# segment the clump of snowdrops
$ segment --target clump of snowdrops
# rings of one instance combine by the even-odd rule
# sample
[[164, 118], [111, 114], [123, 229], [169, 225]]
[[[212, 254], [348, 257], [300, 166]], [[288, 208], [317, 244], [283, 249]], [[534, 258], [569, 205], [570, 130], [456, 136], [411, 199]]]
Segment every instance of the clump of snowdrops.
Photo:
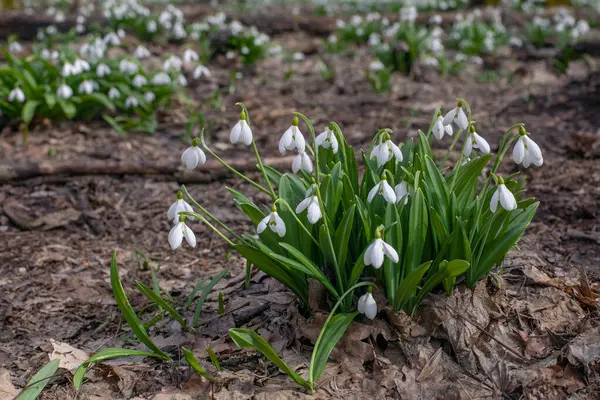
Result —
[[458, 14], [456, 20], [449, 33], [448, 46], [459, 50], [463, 53], [467, 55], [473, 56], [489, 54], [494, 54], [498, 48], [507, 44], [510, 38], [505, 26], [503, 25], [499, 9], [493, 9], [494, 12], [491, 24], [481, 20], [481, 12], [477, 10], [465, 16]]
[[[214, 153], [201, 136], [181, 155], [186, 168], [194, 168], [206, 162], [206, 152], [235, 175], [270, 197], [269, 204], [256, 204], [247, 196], [232, 188], [228, 189], [237, 205], [256, 227], [256, 233], [252, 235], [237, 233], [203, 207], [183, 188], [167, 214], [174, 226], [168, 235], [172, 249], [180, 247], [184, 238], [194, 248], [196, 244], [195, 234], [188, 224], [195, 219], [203, 222], [246, 259], [248, 267], [253, 265], [287, 286], [304, 305], [308, 303], [308, 280], [313, 279], [321, 283], [333, 302], [338, 302], [343, 313], [354, 309], [353, 288], [361, 282], [369, 281], [382, 289], [392, 310], [405, 310], [412, 314], [427, 294], [441, 285], [450, 294], [458, 278], [470, 287], [501, 263], [523, 233], [533, 217], [539, 203], [532, 198], [523, 198], [524, 182], [516, 179], [516, 174], [503, 177], [498, 174], [498, 168], [511, 147], [514, 161], [524, 167], [543, 165], [543, 158], [539, 147], [522, 124], [512, 125], [503, 136], [496, 155], [487, 141], [478, 133], [467, 102], [459, 98], [454, 108], [444, 114], [437, 110], [429, 127], [403, 145], [394, 143], [389, 128], [376, 132], [369, 150], [360, 152], [362, 168], [358, 165], [355, 151], [347, 142], [339, 126], [333, 121], [318, 135], [309, 119], [299, 112], [293, 115], [290, 126], [281, 137], [278, 147], [281, 153], [293, 152], [292, 173], [283, 173], [264, 165], [255, 143], [248, 112], [243, 104], [239, 120], [232, 129], [230, 137], [232, 143], [250, 147], [262, 176], [262, 182], [256, 181], [236, 170]], [[371, 318], [375, 317], [377, 305], [368, 291], [358, 297], [358, 309]], [[436, 161], [431, 149], [431, 142], [452, 139], [445, 157]], [[452, 149], [462, 141], [462, 152], [457, 162], [450, 166], [447, 159]], [[302, 131], [309, 133], [307, 141]]]

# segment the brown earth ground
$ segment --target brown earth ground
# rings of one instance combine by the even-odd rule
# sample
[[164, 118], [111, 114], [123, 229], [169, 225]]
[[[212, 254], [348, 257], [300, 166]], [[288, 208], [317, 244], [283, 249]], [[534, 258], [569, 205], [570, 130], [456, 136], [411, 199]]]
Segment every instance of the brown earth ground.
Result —
[[[249, 108], [259, 146], [266, 156], [278, 157], [276, 146], [280, 135], [289, 124], [291, 111], [302, 111], [321, 129], [331, 120], [338, 122], [353, 145], [365, 147], [377, 128], [392, 127], [395, 141], [404, 141], [421, 128], [426, 128], [436, 107], [449, 108], [459, 96], [470, 101], [479, 132], [495, 145], [506, 128], [517, 122], [523, 122], [544, 151], [544, 167], [521, 171], [529, 177], [529, 194], [541, 199], [541, 208], [520, 244], [510, 255], [503, 269], [471, 291], [459, 286], [452, 297], [432, 295], [414, 319], [388, 313], [376, 321], [357, 320], [334, 352], [315, 396], [304, 393], [271, 364], [251, 351], [241, 351], [228, 339], [227, 330], [238, 325], [259, 330], [294, 368], [305, 373], [323, 314], [299, 312], [292, 296], [276, 282], [255, 271], [250, 289], [243, 286], [244, 262], [202, 224], [193, 224], [199, 246], [171, 251], [166, 240], [170, 225], [165, 215], [179, 185], [172, 175], [63, 175], [33, 178], [1, 184], [0, 199], [0, 364], [10, 375], [0, 374], [0, 395], [8, 377], [16, 387], [23, 387], [57, 345], [65, 343], [89, 353], [104, 347], [136, 346], [115, 305], [108, 277], [111, 252], [117, 249], [121, 278], [134, 306], [143, 306], [143, 297], [133, 289], [135, 279], [150, 283], [150, 272], [142, 266], [136, 250], [144, 252], [159, 269], [160, 284], [180, 303], [202, 277], [213, 276], [229, 265], [232, 273], [217, 286], [225, 294], [226, 314], [218, 318], [215, 295], [209, 298], [202, 316], [203, 325], [196, 333], [183, 332], [173, 323], [161, 323], [149, 332], [157, 344], [173, 355], [174, 363], [125, 358], [92, 369], [79, 394], [71, 387], [71, 374], [65, 371], [50, 383], [41, 399], [227, 399], [358, 398], [445, 399], [600, 399], [600, 327], [597, 310], [586, 285], [597, 291], [600, 280], [600, 115], [600, 77], [589, 65], [577, 64], [567, 76], [556, 77], [544, 61], [509, 59], [498, 61], [499, 81], [479, 84], [475, 70], [448, 79], [422, 70], [410, 78], [395, 75], [391, 94], [375, 95], [364, 77], [366, 50], [347, 55], [310, 54], [304, 61], [288, 64], [276, 56], [247, 71], [233, 94], [224, 94], [220, 109], [198, 106], [208, 124], [209, 144], [226, 158], [251, 159], [249, 151], [229, 145], [228, 133], [239, 112], [234, 103], [242, 100]], [[122, 138], [99, 122], [40, 125], [31, 132], [28, 146], [22, 146], [20, 133], [6, 130], [0, 136], [0, 156], [3, 165], [47, 161], [50, 148], [56, 149], [55, 161], [152, 163], [177, 164], [186, 145], [184, 107], [176, 107], [163, 117], [156, 135], [132, 134]], [[210, 181], [186, 185], [195, 198], [230, 226], [247, 231], [254, 229], [234, 206], [225, 185], [249, 192], [256, 203], [268, 200], [229, 176]], [[190, 371], [178, 350], [182, 345], [191, 349], [210, 366], [204, 348], [213, 347], [223, 367], [219, 383], [211, 386]], [[227, 87], [230, 69], [215, 62], [212, 79], [191, 89], [196, 101], [206, 100], [217, 87]], [[316, 46], [316, 39], [298, 31], [275, 37], [287, 49], [304, 49]], [[318, 70], [321, 57], [336, 70], [335, 79], [327, 82]], [[510, 161], [505, 172], [518, 171]], [[283, 77], [290, 68], [294, 72], [288, 80]]]

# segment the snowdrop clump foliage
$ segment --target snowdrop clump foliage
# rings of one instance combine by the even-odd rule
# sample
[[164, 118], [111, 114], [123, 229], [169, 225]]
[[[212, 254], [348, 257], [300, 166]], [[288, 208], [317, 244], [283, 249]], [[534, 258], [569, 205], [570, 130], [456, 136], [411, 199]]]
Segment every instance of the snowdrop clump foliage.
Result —
[[[417, 137], [402, 144], [395, 142], [391, 129], [382, 129], [375, 134], [369, 151], [361, 151], [358, 157], [335, 122], [331, 122], [318, 136], [311, 121], [301, 113], [294, 113], [291, 126], [280, 138], [279, 147], [282, 152], [293, 151], [303, 160], [300, 167], [292, 166], [293, 173], [284, 173], [264, 165], [255, 143], [248, 110], [239, 102], [243, 112], [231, 132], [233, 142], [248, 145], [241, 137], [245, 128], [262, 179], [254, 180], [238, 171], [213, 152], [204, 140], [203, 133], [181, 157], [188, 167], [196, 166], [197, 162], [187, 163], [188, 154], [200, 146], [234, 175], [271, 199], [265, 204], [254, 203], [252, 196], [228, 187], [236, 205], [256, 227], [253, 235], [236, 232], [201, 205], [182, 186], [181, 190], [190, 203], [184, 203], [180, 194], [168, 213], [169, 220], [177, 224], [168, 239], [172, 247], [178, 247], [183, 238], [192, 237], [184, 221], [192, 217], [204, 223], [247, 260], [247, 267], [255, 266], [288, 287], [302, 303], [308, 304], [308, 279], [314, 279], [322, 285], [334, 303], [347, 313], [355, 309], [372, 320], [382, 308], [414, 312], [428, 292], [442, 287], [449, 295], [458, 279], [471, 287], [501, 263], [529, 225], [539, 204], [532, 198], [524, 198], [524, 182], [516, 179], [517, 175], [499, 176], [498, 170], [507, 152], [512, 149], [513, 160], [522, 167], [542, 165], [542, 152], [522, 123], [514, 125], [503, 134], [496, 155], [483, 135], [476, 132], [469, 103], [461, 98], [444, 113], [437, 109], [426, 132], [419, 130]], [[450, 141], [446, 156], [436, 161], [431, 149], [432, 141]], [[377, 285], [385, 295], [387, 304], [378, 304], [371, 292]], [[448, 156], [457, 145], [463, 145], [456, 163], [448, 163]], [[356, 158], [363, 160], [360, 168]]]

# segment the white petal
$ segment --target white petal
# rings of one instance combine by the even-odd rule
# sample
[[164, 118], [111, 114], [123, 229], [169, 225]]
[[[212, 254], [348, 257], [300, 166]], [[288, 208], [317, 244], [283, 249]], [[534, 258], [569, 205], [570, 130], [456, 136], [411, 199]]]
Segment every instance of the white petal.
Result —
[[381, 181], [373, 187], [370, 191], [367, 199], [370, 204], [377, 193], [379, 192], [379, 188], [382, 183], [382, 181]]
[[337, 154], [339, 145], [337, 139], [334, 134], [331, 134], [330, 141], [331, 139], [331, 147], [334, 154]]
[[463, 154], [465, 157], [469, 157], [471, 155], [473, 146], [473, 142], [471, 137], [469, 135], [466, 140], [463, 147]]
[[252, 132], [250, 127], [247, 123], [246, 121], [242, 121], [242, 135], [241, 139], [246, 146], [248, 146], [252, 143], [253, 135], [252, 137]]
[[477, 148], [483, 153], [485, 154], [489, 154], [490, 152], [490, 147], [487, 141], [482, 137], [476, 133], [475, 132], [472, 134], [476, 144]]
[[284, 237], [286, 232], [286, 227], [284, 221], [280, 218], [276, 212], [274, 212], [275, 218], [275, 224], [274, 229], [272, 226], [272, 228], [280, 237]]
[[301, 166], [306, 172], [311, 173], [313, 172], [313, 164], [311, 158], [306, 153], [302, 153], [301, 159], [302, 161]]
[[178, 203], [178, 201], [175, 201], [169, 208], [167, 214], [168, 219], [170, 220], [174, 220], [175, 219], [177, 215], [176, 211]]
[[196, 238], [194, 232], [187, 225], [183, 224], [183, 234], [187, 241], [189, 245], [193, 248], [196, 246]]
[[328, 131], [326, 131], [319, 134], [315, 139], [315, 143], [319, 146], [323, 146], [321, 147], [328, 148], [330, 145], [330, 143], [325, 141], [326, 138], [327, 140], [328, 135]]
[[375, 242], [372, 242], [367, 248], [364, 254], [363, 260], [366, 267], [367, 266], [372, 265], [372, 254], [375, 244]]
[[364, 309], [364, 313], [366, 317], [372, 320], [376, 317], [377, 313], [377, 305], [371, 293], [367, 293], [363, 308]]
[[281, 154], [285, 153], [286, 149], [289, 149], [292, 143], [292, 127], [290, 126], [284, 133], [281, 138], [279, 144], [279, 150]]
[[242, 119], [235, 124], [230, 133], [230, 142], [234, 144], [239, 142], [241, 133], [242, 131]]
[[522, 138], [519, 138], [513, 149], [513, 159], [516, 164], [520, 164], [523, 160], [525, 152], [525, 149], [524, 144]]
[[523, 167], [528, 168], [532, 162], [533, 161], [531, 155], [528, 151], [526, 151], [523, 158], [522, 163]]
[[382, 240], [383, 251], [386, 256], [396, 264], [399, 260], [399, 256], [396, 250], [390, 245], [383, 241]]
[[387, 163], [390, 159], [391, 158], [391, 154], [388, 148], [385, 144], [381, 144], [377, 153], [377, 161], [378, 167], [380, 167]]
[[439, 140], [443, 138], [445, 132], [443, 122], [443, 120], [440, 116], [436, 121], [433, 127], [432, 132], [435, 138]]
[[362, 314], [366, 313], [365, 312], [365, 309], [366, 295], [364, 295], [359, 298], [357, 306], [357, 311]]
[[542, 153], [540, 147], [532, 140], [527, 136], [525, 136], [526, 143], [527, 147], [527, 149], [532, 156], [534, 160], [537, 160], [542, 158]]
[[510, 190], [504, 185], [499, 185], [498, 192], [499, 190], [499, 197], [500, 203], [505, 210], [510, 211], [515, 210], [517, 207], [516, 199]]
[[490, 209], [494, 214], [496, 211], [498, 206], [499, 198], [499, 189], [496, 189], [496, 190], [492, 196], [490, 204]]
[[305, 150], [305, 140], [302, 134], [298, 128], [299, 127], [296, 127], [295, 132], [295, 146], [298, 150], [300, 152], [304, 152]]
[[311, 224], [315, 224], [322, 216], [318, 201], [313, 200], [308, 208], [308, 214], [307, 212], [308, 219]]
[[443, 127], [445, 128], [444, 129], [446, 133], [450, 136], [454, 135], [453, 134], [453, 129], [451, 125], [447, 125]]
[[383, 180], [381, 184], [382, 184], [382, 188], [383, 196], [387, 203], [393, 204], [396, 202], [397, 198], [393, 188], [389, 185], [387, 181]]
[[295, 210], [296, 213], [298, 214], [305, 210], [311, 204], [312, 198], [313, 197], [307, 197], [299, 203]]
[[198, 153], [194, 148], [193, 146], [185, 150], [183, 154], [182, 155], [181, 159], [185, 164], [188, 169], [194, 169], [197, 165], [199, 160]]
[[379, 269], [383, 263], [384, 259], [384, 254], [382, 245], [383, 241], [382, 239], [375, 239], [374, 244], [374, 246], [371, 253], [371, 261], [374, 268]]
[[195, 147], [197, 153], [198, 159], [198, 163], [202, 165], [203, 164], [206, 162], [206, 156], [202, 149], [199, 148], [201, 147]]
[[458, 109], [458, 116], [455, 121], [456, 125], [460, 128], [465, 130], [468, 126], [468, 119], [462, 108], [462, 107]]
[[402, 162], [403, 160], [403, 156], [401, 151], [399, 147], [390, 141], [389, 142], [389, 147], [391, 148], [393, 156], [398, 160], [396, 161]]
[[[179, 200], [183, 203], [184, 211], [192, 212], [194, 211], [192, 207], [186, 202], [183, 200]], [[186, 217], [193, 221], [194, 219], [195, 221], [195, 217], [192, 216], [188, 216]]]
[[[408, 195], [408, 184], [405, 180], [395, 187], [396, 202], [400, 202], [404, 197]], [[406, 197], [405, 202], [409, 199]]]
[[457, 110], [456, 108], [455, 108], [451, 110], [444, 116], [443, 121], [443, 123], [446, 127], [446, 125], [450, 125], [454, 120]]
[[182, 241], [184, 236], [183, 229], [184, 223], [180, 222], [172, 228], [169, 234], [168, 240], [172, 250], [174, 250], [181, 246]]
[[302, 154], [297, 154], [293, 161], [292, 165], [292, 169], [294, 173], [297, 173], [300, 169], [302, 165]]
[[271, 215], [269, 214], [261, 220], [257, 227], [257, 232], [258, 234], [263, 233], [266, 228], [270, 220]]
[[537, 167], [538, 167], [542, 166], [543, 162], [543, 157], [541, 157], [541, 158], [533, 160], [533, 164]]

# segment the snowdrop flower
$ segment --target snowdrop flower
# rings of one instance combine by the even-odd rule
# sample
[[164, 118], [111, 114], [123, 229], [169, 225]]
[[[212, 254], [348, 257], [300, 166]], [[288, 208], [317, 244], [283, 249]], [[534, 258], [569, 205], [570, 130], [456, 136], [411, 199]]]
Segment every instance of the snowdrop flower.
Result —
[[125, 31], [122, 28], [117, 30], [117, 36], [122, 39], [122, 37], [123, 39], [126, 35]]
[[313, 165], [312, 161], [306, 152], [302, 151], [297, 154], [293, 161], [292, 166], [293, 173], [297, 173], [301, 169], [309, 173], [313, 173]]
[[386, 202], [391, 204], [395, 203], [397, 198], [393, 188], [389, 184], [386, 179], [382, 177], [379, 183], [376, 184], [370, 191], [367, 199], [370, 204], [377, 194], [382, 195]]
[[171, 79], [169, 75], [167, 73], [163, 72], [158, 72], [152, 79], [151, 83], [158, 86], [161, 85], [166, 85], [171, 83]]
[[153, 92], [149, 91], [144, 93], [144, 100], [148, 103], [153, 103], [156, 98], [155, 94]]
[[98, 88], [98, 84], [96, 82], [88, 80], [83, 80], [85, 81], [82, 81], [78, 88], [78, 92], [81, 94], [91, 94]]
[[187, 81], [184, 75], [179, 75], [176, 80], [177, 83], [181, 86], [187, 86]]
[[184, 63], [190, 63], [195, 62], [199, 60], [199, 57], [197, 53], [192, 49], [187, 49], [184, 51], [183, 58]]
[[301, 61], [305, 59], [305, 55], [301, 52], [296, 52], [292, 54], [292, 59], [295, 61]]
[[184, 39], [187, 35], [187, 34], [184, 27], [181, 23], [176, 23], [173, 27], [173, 34], [176, 39]]
[[136, 97], [132, 96], [128, 96], [125, 101], [125, 107], [128, 109], [136, 107], [140, 106], [139, 105], [139, 101]]
[[540, 147], [532, 140], [529, 137], [523, 127], [520, 136], [515, 145], [513, 151], [513, 159], [516, 164], [522, 164], [526, 168], [532, 164], [537, 167], [540, 167], [543, 163], [543, 158]]
[[278, 214], [274, 205], [271, 212], [264, 218], [260, 222], [257, 227], [257, 233], [260, 234], [266, 230], [267, 226], [274, 232], [277, 233], [280, 237], [284, 237], [286, 232], [286, 227], [284, 222]]
[[106, 64], [102, 63], [99, 63], [96, 69], [96, 73], [98, 77], [103, 78], [101, 77], [107, 76], [111, 74], [111, 70]]
[[453, 129], [451, 125], [444, 125], [442, 116], [439, 116], [434, 124], [432, 131], [434, 136], [439, 140], [443, 138], [444, 134], [448, 134], [450, 136], [454, 135], [453, 134]]
[[139, 45], [135, 50], [134, 53], [134, 57], [138, 59], [143, 59], [149, 57], [151, 54], [149, 50], [145, 47], [143, 45]]
[[153, 33], [157, 31], [158, 27], [157, 22], [154, 20], [149, 20], [146, 27], [148, 32]]
[[9, 93], [8, 100], [9, 102], [13, 102], [15, 100], [18, 102], [22, 103], [26, 100], [25, 95], [21, 88], [16, 87]]
[[196, 246], [196, 238], [194, 233], [185, 223], [185, 217], [181, 216], [178, 223], [171, 229], [168, 236], [168, 240], [172, 250], [174, 250], [181, 246], [184, 237], [190, 246], [193, 248]]
[[142, 75], [137, 74], [133, 79], [132, 83], [134, 87], [139, 88], [140, 88], [148, 83], [147, 79]]
[[206, 78], [210, 78], [211, 76], [210, 70], [205, 66], [203, 65], [199, 65], [194, 69], [193, 74], [193, 78], [195, 79], [199, 79], [200, 77], [205, 76]]
[[469, 135], [467, 136], [463, 150], [463, 155], [468, 158], [471, 154], [473, 149], [477, 149], [481, 152], [485, 154], [490, 154], [490, 147], [487, 141], [482, 137], [475, 132], [473, 125], [471, 125]]
[[505, 185], [503, 179], [500, 177], [498, 177], [498, 184], [496, 190], [492, 196], [490, 204], [490, 209], [494, 214], [498, 207], [498, 202], [505, 210], [510, 211], [517, 209], [517, 203], [515, 197]]
[[457, 107], [451, 110], [444, 116], [443, 121], [444, 126], [449, 125], [454, 122], [458, 128], [462, 129], [466, 129], [468, 125], [468, 119], [462, 107], [462, 101], [459, 101]]
[[374, 319], [377, 313], [377, 305], [371, 293], [367, 291], [367, 293], [361, 296], [358, 301], [357, 308], [358, 312], [365, 315], [368, 318], [372, 320]]
[[113, 32], [109, 32], [103, 39], [104, 43], [107, 45], [117, 46], [120, 45], [120, 39], [119, 35]]
[[371, 152], [370, 157], [371, 159], [376, 158], [378, 167], [382, 166], [395, 157], [397, 161], [402, 162], [403, 156], [401, 151], [398, 146], [393, 143], [389, 138], [389, 135], [386, 135], [381, 143], [374, 147]]
[[299, 203], [295, 210], [296, 214], [299, 214], [305, 210], [309, 210], [307, 212], [308, 221], [312, 224], [315, 224], [322, 216], [322, 215], [317, 196], [308, 195], [306, 198]]
[[399, 257], [397, 251], [391, 246], [382, 239], [380, 231], [376, 232], [376, 239], [369, 245], [364, 254], [364, 262], [365, 266], [371, 265], [378, 270], [382, 265], [384, 261], [384, 256], [387, 256], [392, 262], [396, 263], [399, 261]]
[[179, 57], [172, 55], [163, 63], [163, 70], [168, 71], [172, 69], [173, 70], [180, 71], [182, 66], [182, 61]]
[[235, 144], [241, 142], [248, 146], [252, 143], [253, 135], [250, 127], [247, 122], [247, 118], [246, 114], [243, 110], [240, 114], [240, 119], [234, 126], [231, 130], [230, 135], [230, 139], [231, 143]]
[[405, 206], [408, 202], [409, 198], [413, 193], [413, 190], [411, 186], [406, 181], [402, 181], [400, 184], [396, 185], [394, 191], [396, 198], [396, 202], [399, 203], [404, 199], [404, 202]]
[[[177, 200], [168, 208], [167, 216], [169, 220], [173, 221], [173, 224], [177, 224], [180, 217], [179, 213], [184, 211], [189, 212], [193, 212], [193, 208], [183, 199], [183, 194], [180, 190], [177, 194]], [[187, 217], [194, 221], [194, 217]]]
[[379, 60], [374, 60], [376, 61], [372, 61], [369, 65], [369, 70], [373, 72], [377, 72], [382, 70], [386, 68], [385, 67], [383, 63]]
[[279, 151], [283, 154], [286, 150], [290, 150], [297, 149], [299, 153], [303, 153], [305, 150], [305, 140], [301, 132], [298, 127], [298, 117], [294, 116], [291, 126], [285, 131], [280, 140], [279, 145]]
[[76, 33], [77, 33], [81, 34], [85, 32], [85, 26], [81, 24], [77, 24], [75, 30], [76, 28]]
[[324, 148], [331, 148], [333, 153], [336, 154], [338, 151], [338, 147], [339, 147], [337, 139], [332, 129], [328, 126], [325, 131], [318, 135], [315, 140], [316, 144]]
[[118, 89], [114, 87], [113, 87], [109, 89], [108, 95], [109, 99], [114, 100], [120, 98], [121, 95]]
[[68, 99], [73, 95], [73, 91], [71, 87], [65, 84], [62, 84], [57, 90], [57, 96], [64, 99]]
[[77, 74], [81, 73], [79, 72], [89, 71], [90, 69], [89, 63], [87, 61], [80, 59], [76, 59], [73, 65]]
[[202, 150], [198, 146], [198, 139], [194, 138], [192, 141], [192, 146], [186, 149], [183, 153], [181, 157], [182, 161], [188, 169], [194, 169], [199, 164], [204, 164], [206, 161], [206, 156]]
[[119, 64], [119, 68], [120, 72], [129, 74], [133, 74], [137, 72], [139, 68], [137, 64], [135, 62], [127, 60], [128, 59], [122, 59]]
[[16, 41], [11, 41], [8, 47], [8, 48], [11, 53], [19, 53], [23, 51], [23, 48], [20, 43]]

